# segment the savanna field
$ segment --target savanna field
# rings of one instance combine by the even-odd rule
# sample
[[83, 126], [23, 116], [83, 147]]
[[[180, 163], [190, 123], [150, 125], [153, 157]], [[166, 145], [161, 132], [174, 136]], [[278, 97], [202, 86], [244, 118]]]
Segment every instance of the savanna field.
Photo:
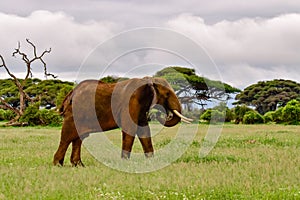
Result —
[[[199, 151], [209, 125], [199, 125], [196, 135], [183, 155], [178, 159], [162, 169], [147, 173], [129, 173], [110, 168], [99, 162], [84, 147], [82, 153], [82, 159], [86, 167], [71, 167], [69, 160], [70, 148], [67, 153], [64, 167], [56, 167], [52, 166], [53, 155], [57, 148], [60, 136], [60, 127], [48, 127], [0, 128], [1, 157], [0, 170], [1, 176], [0, 199], [300, 199], [300, 126], [286, 125], [243, 125], [225, 124], [218, 142], [212, 151], [204, 158], [199, 158]], [[155, 150], [159, 150], [173, 140], [176, 127], [172, 128], [165, 128], [158, 134], [154, 136], [153, 141]], [[117, 146], [121, 146], [121, 138], [120, 129], [104, 133]], [[133, 148], [133, 152], [140, 152], [142, 148], [137, 139]], [[157, 125], [152, 123], [151, 127], [155, 129]]]

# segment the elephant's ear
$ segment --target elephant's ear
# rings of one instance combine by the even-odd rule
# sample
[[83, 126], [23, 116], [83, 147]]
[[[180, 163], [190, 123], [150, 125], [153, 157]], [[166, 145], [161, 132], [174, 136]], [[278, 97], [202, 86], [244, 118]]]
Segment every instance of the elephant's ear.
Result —
[[150, 86], [148, 87], [153, 87], [154, 83], [154, 78], [146, 76], [147, 77], [142, 78], [141, 81], [143, 81], [143, 85], [144, 83], [145, 81], [146, 83], [146, 85]]
[[156, 90], [155, 85], [154, 81], [155, 82], [154, 78], [150, 77], [145, 77], [141, 80], [146, 81], [147, 89], [144, 89], [144, 91], [147, 91], [149, 89], [150, 92], [148, 96], [147, 94], [148, 99], [151, 95], [152, 102], [151, 103], [151, 107], [157, 103], [157, 88]]
[[[125, 87], [128, 88], [132, 88], [132, 92], [130, 93], [133, 99], [137, 99], [143, 106], [144, 107], [148, 108], [149, 107], [152, 105], [156, 104], [156, 90], [154, 87], [154, 85], [152, 77], [146, 77], [142, 78], [137, 78], [135, 79], [128, 84], [131, 84]], [[124, 89], [123, 88], [124, 94], [125, 95], [129, 95], [128, 90]]]
[[165, 80], [167, 79], [156, 77], [152, 78], [152, 79], [154, 86], [155, 86], [159, 85], [167, 88], [173, 91], [173, 89], [170, 84]]

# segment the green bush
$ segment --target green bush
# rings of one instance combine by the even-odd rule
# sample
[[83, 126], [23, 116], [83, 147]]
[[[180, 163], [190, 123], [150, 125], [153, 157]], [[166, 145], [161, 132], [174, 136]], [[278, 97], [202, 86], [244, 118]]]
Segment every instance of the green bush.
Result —
[[300, 118], [300, 103], [296, 100], [292, 100], [287, 103], [287, 104], [282, 110], [282, 116], [283, 122], [290, 124], [299, 124]]
[[270, 111], [264, 114], [265, 123], [276, 122], [275, 120], [276, 118], [276, 111]]
[[62, 117], [56, 112], [53, 110], [52, 110], [43, 109], [39, 110], [39, 117], [41, 124], [39, 125], [44, 125], [57, 126], [61, 125], [62, 121]]
[[248, 111], [243, 117], [243, 123], [246, 124], [259, 124], [264, 123], [264, 119], [263, 116], [261, 116], [258, 112], [254, 111]]
[[28, 122], [28, 124], [33, 126], [34, 125], [40, 125], [39, 114], [39, 105], [41, 104], [37, 103], [35, 104], [29, 105], [24, 112], [24, 113], [19, 120], [21, 122]]
[[60, 90], [57, 95], [56, 98], [56, 103], [55, 103], [57, 108], [58, 108], [62, 105], [63, 101], [66, 96], [73, 88], [73, 86], [66, 86], [61, 89]]
[[226, 108], [225, 122], [232, 122], [230, 121], [234, 120], [234, 114], [232, 110], [228, 108]]
[[234, 114], [227, 106], [226, 102], [220, 102], [218, 105], [212, 108], [208, 109], [201, 114], [200, 119], [203, 120], [213, 122], [231, 122], [234, 118]]
[[6, 110], [0, 109], [0, 121], [8, 121], [14, 119], [16, 115], [15, 114], [14, 112], [10, 110]]
[[277, 123], [280, 123], [284, 121], [282, 115], [283, 107], [278, 108], [274, 113], [273, 116], [273, 121]]
[[39, 125], [46, 126], [48, 125], [53, 126], [57, 126], [61, 124], [62, 120], [61, 116], [56, 112], [54, 110], [40, 109], [39, 108], [39, 103], [28, 106], [23, 115], [20, 119], [20, 122], [26, 122], [31, 126]]
[[237, 106], [234, 108], [233, 109], [234, 117], [236, 125], [237, 124], [239, 124], [240, 122], [244, 122], [243, 121], [244, 116], [247, 112], [252, 111], [254, 110], [250, 108], [245, 105], [241, 105], [243, 106]]
[[209, 109], [205, 111], [200, 117], [201, 120], [205, 120], [206, 121], [215, 123], [216, 122], [224, 122], [225, 120], [225, 113], [223, 112], [221, 112], [217, 110], [215, 110]]
[[1, 109], [0, 110], [0, 121], [6, 120], [4, 118], [4, 116], [5, 110]]

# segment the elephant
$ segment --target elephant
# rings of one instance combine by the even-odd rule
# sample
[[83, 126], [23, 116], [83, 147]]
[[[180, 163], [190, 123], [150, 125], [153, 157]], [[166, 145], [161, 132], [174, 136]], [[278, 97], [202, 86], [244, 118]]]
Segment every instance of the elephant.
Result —
[[146, 158], [154, 156], [154, 154], [147, 114], [153, 106], [165, 113], [163, 116], [158, 116], [157, 120], [166, 127], [176, 126], [181, 120], [185, 122], [189, 123], [193, 120], [182, 115], [180, 102], [171, 86], [165, 79], [161, 78], [143, 77], [145, 78], [134, 78], [114, 83], [106, 83], [96, 80], [86, 80], [77, 85], [65, 98], [60, 109], [63, 120], [60, 141], [58, 149], [54, 155], [53, 164], [55, 165], [62, 166], [64, 162], [64, 157], [70, 143], [72, 143], [72, 150], [70, 159], [72, 166], [84, 166], [81, 160], [81, 150], [82, 140], [91, 133], [106, 131], [118, 128], [122, 129], [122, 143], [121, 158], [129, 159], [135, 137], [138, 137], [143, 148], [144, 154]]

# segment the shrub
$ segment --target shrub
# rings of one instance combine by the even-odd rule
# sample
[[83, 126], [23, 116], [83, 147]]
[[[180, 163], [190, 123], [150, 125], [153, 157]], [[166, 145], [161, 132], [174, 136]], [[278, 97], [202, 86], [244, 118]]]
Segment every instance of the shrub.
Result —
[[28, 122], [29, 125], [38, 125], [40, 124], [39, 117], [39, 105], [41, 104], [37, 103], [36, 104], [32, 104], [28, 106], [24, 112], [24, 113], [19, 120], [21, 122]]
[[209, 109], [202, 113], [201, 117], [200, 115], [200, 120], [210, 121], [211, 117], [211, 113], [212, 111], [213, 110]]
[[289, 124], [298, 124], [300, 119], [300, 103], [296, 100], [292, 100], [287, 103], [287, 104], [282, 110], [282, 117], [283, 121]]
[[234, 114], [232, 110], [228, 108], [226, 108], [225, 122], [232, 122], [230, 121], [234, 120]]
[[56, 100], [56, 107], [58, 108], [62, 105], [63, 101], [66, 96], [73, 88], [73, 86], [69, 86], [67, 85], [61, 89], [60, 90], [57, 95]]
[[264, 123], [264, 119], [263, 116], [261, 116], [258, 112], [254, 111], [249, 111], [244, 115], [243, 119], [243, 123], [246, 124], [257, 124]]
[[276, 117], [276, 111], [270, 111], [264, 114], [265, 123], [273, 122], [277, 122], [275, 121]]
[[42, 109], [40, 110], [39, 111], [39, 119], [41, 123], [40, 125], [44, 125], [57, 126], [61, 125], [62, 121], [62, 119], [60, 115], [56, 112], [53, 110]]
[[6, 110], [0, 109], [0, 121], [8, 121], [14, 119], [16, 115], [15, 114], [14, 112], [10, 110]]
[[273, 121], [277, 123], [279, 123], [283, 122], [282, 113], [283, 107], [278, 108], [274, 113], [273, 116]]
[[39, 104], [37, 103], [38, 104], [33, 104], [29, 106], [28, 107], [25, 111], [23, 115], [20, 119], [20, 122], [26, 122], [30, 125], [32, 126], [37, 125], [48, 126], [46, 125], [56, 126], [60, 125], [62, 121], [62, 119], [58, 113], [53, 110], [41, 109], [40, 111], [39, 106]]
[[221, 112], [217, 110], [216, 110], [209, 109], [205, 111], [200, 117], [201, 120], [203, 120], [215, 123], [216, 122], [224, 122], [225, 120], [225, 113], [223, 112]]
[[243, 121], [244, 116], [247, 112], [252, 111], [253, 111], [253, 110], [245, 105], [241, 105], [243, 106], [236, 106], [233, 110], [235, 121], [236, 124], [238, 124]]
[[0, 110], [0, 121], [4, 120], [4, 116], [5, 110], [1, 109]]

